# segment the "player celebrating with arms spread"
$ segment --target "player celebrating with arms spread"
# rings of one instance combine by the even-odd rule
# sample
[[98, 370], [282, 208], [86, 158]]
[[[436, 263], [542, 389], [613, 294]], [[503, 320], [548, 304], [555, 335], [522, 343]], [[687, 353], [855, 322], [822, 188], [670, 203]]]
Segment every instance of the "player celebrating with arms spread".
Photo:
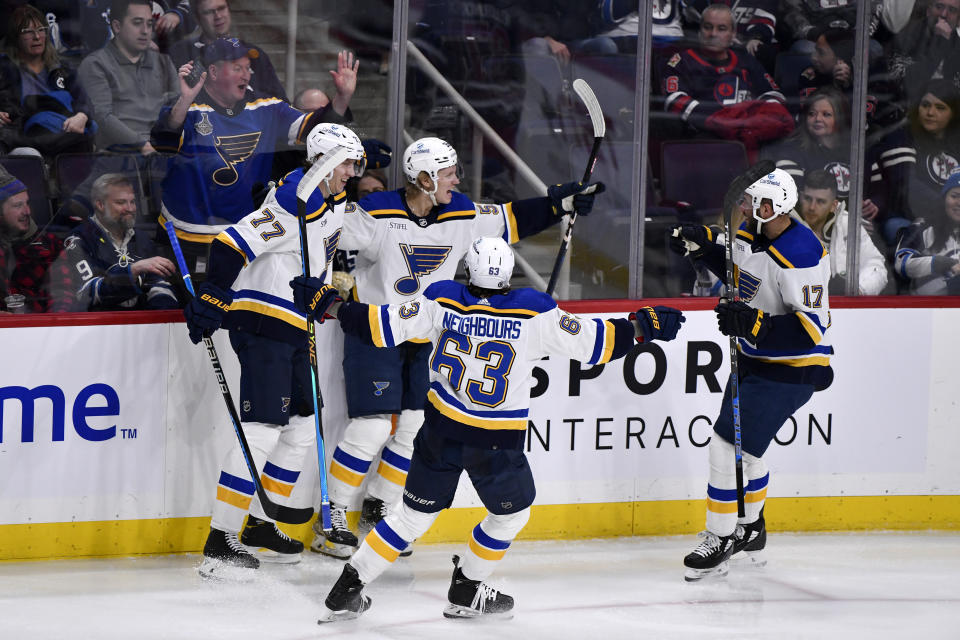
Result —
[[[733, 416], [729, 381], [709, 446], [706, 530], [701, 535], [704, 539], [684, 560], [687, 581], [695, 581], [709, 575], [725, 575], [729, 557], [743, 550], [758, 565], [767, 538], [763, 510], [769, 475], [763, 455], [783, 423], [818, 391], [828, 387], [834, 378], [828, 357], [834, 352], [826, 335], [831, 323], [828, 296], [830, 269], [828, 253], [811, 230], [788, 215], [797, 202], [797, 187], [787, 172], [778, 169], [747, 187], [743, 213], [747, 219], [737, 231], [733, 246], [733, 259], [741, 300], [734, 302], [721, 301], [716, 308], [720, 332], [738, 339], [739, 395], [745, 492], [745, 517], [738, 521]], [[674, 229], [670, 247], [703, 263], [721, 280], [725, 280], [724, 246], [716, 240], [708, 227], [685, 224]]]
[[[447, 141], [429, 136], [407, 146], [402, 161], [408, 184], [399, 190], [376, 192], [347, 207], [340, 249], [357, 250], [354, 293], [358, 301], [377, 305], [401, 303], [416, 298], [432, 283], [453, 278], [460, 260], [474, 239], [480, 236], [499, 236], [510, 243], [543, 230], [575, 210], [582, 215], [590, 213], [595, 195], [603, 191], [602, 183], [586, 185], [575, 182], [548, 187], [548, 196], [502, 204], [476, 204], [455, 189], [460, 182], [457, 152]], [[430, 344], [398, 341], [391, 349], [378, 349], [349, 334], [345, 336], [343, 366], [350, 420], [332, 458], [328, 477], [333, 529], [325, 533], [318, 527], [311, 549], [337, 557], [347, 558], [358, 546], [358, 539], [346, 525], [345, 510], [355, 502], [367, 472], [377, 471], [368, 483], [362, 508], [360, 529], [372, 528], [398, 502], [409, 466], [414, 437], [423, 422], [423, 410], [429, 384], [428, 364]], [[398, 414], [396, 433], [391, 437], [391, 414]], [[379, 466], [372, 464], [380, 451]]]
[[533, 476], [522, 448], [525, 441], [532, 369], [539, 358], [552, 354], [597, 364], [623, 357], [637, 341], [673, 340], [685, 318], [680, 311], [669, 307], [643, 307], [627, 319], [585, 320], [563, 312], [551, 297], [532, 289], [509, 289], [515, 259], [511, 247], [501, 238], [484, 237], [474, 241], [465, 257], [468, 285], [447, 280], [431, 284], [422, 295], [406, 303], [378, 306], [349, 302], [329, 308], [338, 318], [344, 331], [379, 347], [389, 347], [412, 338], [429, 339], [433, 344], [430, 360], [430, 384], [424, 424], [417, 435], [400, 506], [374, 526], [327, 596], [320, 623], [356, 617], [368, 608], [371, 600], [361, 592], [364, 586], [381, 575], [407, 546], [428, 530], [441, 511], [451, 506], [461, 473], [465, 470], [489, 514], [474, 528], [462, 561], [457, 556], [444, 616], [458, 618], [509, 613], [514, 599], [483, 584], [527, 521], [535, 495]]
[[[297, 215], [297, 186], [304, 177], [305, 167], [291, 172], [267, 196], [262, 206], [219, 234], [211, 244], [209, 276], [184, 310], [192, 342], [198, 343], [226, 322], [241, 367], [240, 416], [244, 431], [262, 475], [264, 487], [280, 501], [289, 496], [299, 476], [305, 456], [315, 444], [314, 404], [306, 330], [306, 294], [335, 291], [320, 278], [303, 278]], [[260, 556], [268, 561], [290, 563], [299, 561], [303, 544], [284, 535], [263, 512], [239, 446], [236, 442], [224, 461], [219, 476], [211, 526], [199, 571], [205, 577], [242, 576], [259, 567], [259, 560], [244, 547], [268, 550]], [[306, 203], [311, 273], [325, 274], [334, 255], [341, 232], [346, 196], [344, 189], [347, 179], [362, 172], [366, 156], [360, 141], [350, 129], [334, 124], [318, 124], [307, 137], [307, 166], [320, 162], [327, 155], [344, 148], [347, 159], [336, 166], [309, 196]], [[237, 537], [248, 509], [251, 513], [243, 533]]]

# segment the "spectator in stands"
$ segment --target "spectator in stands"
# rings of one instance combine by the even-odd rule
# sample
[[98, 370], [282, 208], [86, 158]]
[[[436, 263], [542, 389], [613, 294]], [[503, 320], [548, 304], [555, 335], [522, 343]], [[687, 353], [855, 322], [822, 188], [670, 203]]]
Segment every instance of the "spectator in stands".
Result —
[[361, 177], [354, 177], [349, 180], [346, 185], [347, 199], [350, 202], [356, 202], [373, 192], [387, 191], [387, 181], [386, 177], [380, 169], [373, 169], [367, 168]]
[[292, 104], [296, 108], [302, 111], [313, 111], [327, 106], [330, 102], [328, 95], [322, 90], [315, 88], [309, 88], [301, 91], [296, 95]]
[[913, 21], [894, 38], [887, 56], [889, 70], [892, 77], [906, 86], [908, 100], [912, 102], [919, 98], [919, 92], [930, 80], [943, 78], [960, 85], [960, 35], [956, 32], [960, 18], [960, 0], [930, 0], [923, 18]]
[[927, 218], [942, 206], [941, 189], [952, 172], [960, 168], [960, 93], [951, 81], [937, 80], [927, 84], [919, 100], [910, 111], [910, 128], [913, 144], [917, 152], [917, 160], [910, 184], [909, 193], [911, 210], [916, 216]]
[[954, 172], [942, 187], [943, 211], [932, 212], [927, 217], [919, 219], [906, 229], [902, 235], [896, 253], [895, 268], [898, 274], [911, 280], [911, 292], [920, 295], [960, 295], [960, 172]]
[[150, 129], [163, 104], [173, 99], [178, 93], [177, 74], [169, 57], [151, 48], [154, 25], [150, 0], [114, 0], [111, 6], [111, 24], [115, 37], [104, 46], [84, 59], [79, 68], [79, 76], [93, 103], [95, 116], [100, 125], [97, 142], [99, 148], [113, 151], [134, 152], [147, 156], [155, 152], [149, 138]]
[[[792, 135], [781, 143], [765, 149], [761, 155], [773, 159], [778, 167], [787, 171], [802, 189], [804, 173], [814, 169], [824, 170], [833, 175], [837, 182], [837, 197], [847, 208], [851, 180], [850, 165], [850, 105], [845, 96], [833, 87], [824, 87], [811, 95], [800, 114], [800, 125]], [[908, 225], [911, 217], [906, 197], [910, 174], [915, 160], [915, 151], [902, 139], [903, 131], [898, 129], [888, 134], [881, 133], [868, 140], [865, 161], [865, 196], [860, 213], [866, 221], [877, 224], [888, 246], [895, 246], [897, 230]]]
[[[300, 144], [315, 124], [326, 121], [330, 107], [304, 114], [277, 97], [256, 96], [248, 87], [251, 75], [251, 62], [259, 53], [236, 38], [222, 38], [204, 47], [203, 63], [206, 68], [192, 87], [187, 79], [195, 63], [187, 62], [179, 68], [180, 96], [174, 104], [163, 108], [152, 131], [152, 141], [159, 151], [174, 153], [162, 186], [162, 213], [159, 222], [172, 221], [195, 281], [204, 280], [209, 243], [225, 228], [256, 208], [253, 192], [262, 190], [271, 178], [272, 161], [278, 143]], [[340, 71], [350, 76], [355, 87], [356, 66], [347, 66], [348, 58], [341, 56], [344, 66]]]
[[[833, 175], [821, 170], [813, 170], [806, 173], [798, 201], [797, 211], [802, 220], [810, 227], [830, 253], [831, 277], [829, 291], [830, 295], [844, 295], [846, 291], [847, 243], [848, 218], [845, 206], [836, 199], [837, 182]], [[859, 295], [879, 295], [886, 285], [888, 277], [885, 259], [862, 226], [858, 229], [859, 243]]]
[[833, 27], [814, 31], [810, 36], [815, 45], [811, 58], [811, 65], [801, 73], [799, 84], [800, 96], [807, 97], [822, 86], [833, 86], [846, 93], [850, 90], [853, 78], [851, 65], [855, 54], [854, 44], [855, 35], [852, 29], [845, 29]]
[[4, 171], [0, 171], [0, 300], [6, 300], [8, 296], [23, 296], [26, 309], [30, 312], [45, 312], [49, 310], [51, 266], [63, 248], [63, 244], [54, 234], [39, 230], [31, 214], [27, 189], [24, 183]]
[[768, 73], [774, 73], [776, 55], [780, 49], [775, 38], [777, 26], [778, 0], [686, 0], [685, 4], [684, 15], [689, 25], [698, 26], [701, 21], [703, 11], [712, 4], [723, 4], [735, 9], [734, 15], [736, 27], [735, 45], [742, 47], [762, 64]]
[[[240, 37], [233, 28], [230, 8], [227, 0], [193, 0], [193, 12], [200, 29], [200, 34], [177, 41], [170, 49], [170, 54], [176, 69], [190, 61], [199, 59], [202, 48], [219, 38]], [[287, 102], [288, 97], [267, 53], [255, 45], [247, 44], [256, 54], [250, 57], [252, 74], [250, 88], [258, 94], [271, 97], [278, 97]], [[337, 111], [342, 115], [345, 108]], [[349, 103], [349, 97], [345, 100]]]
[[[529, 19], [529, 23], [520, 27], [527, 30], [520, 48], [525, 55], [553, 55], [561, 65], [567, 65], [574, 55], [605, 55], [617, 53], [617, 46], [611, 38], [597, 37], [600, 27], [598, 11], [594, 3], [557, 3], [551, 0], [537, 0], [528, 5], [524, 21]], [[615, 26], [612, 20], [607, 28]], [[636, 10], [636, 3], [633, 3], [631, 9]]]
[[175, 265], [166, 258], [159, 256], [148, 233], [134, 230], [138, 210], [136, 192], [130, 180], [122, 174], [103, 174], [94, 181], [91, 192], [95, 212], [64, 243], [64, 250], [58, 261], [59, 271], [67, 275], [53, 292], [52, 311], [102, 311], [175, 308], [179, 306], [168, 279], [176, 273]]
[[90, 115], [92, 111], [87, 96], [73, 71], [61, 64], [56, 50], [49, 41], [45, 16], [32, 5], [22, 5], [13, 11], [6, 25], [6, 53], [0, 57], [0, 154], [17, 149], [17, 153], [32, 153], [49, 158], [61, 152], [83, 152], [92, 150], [95, 125]]
[[703, 11], [699, 34], [699, 46], [673, 55], [666, 63], [661, 74], [666, 101], [665, 108], [698, 131], [708, 132], [721, 138], [741, 140], [752, 153], [762, 142], [783, 137], [793, 130], [793, 119], [784, 106], [784, 97], [771, 77], [754, 57], [744, 51], [738, 52], [732, 49], [735, 33], [732, 11], [725, 5], [713, 4]]

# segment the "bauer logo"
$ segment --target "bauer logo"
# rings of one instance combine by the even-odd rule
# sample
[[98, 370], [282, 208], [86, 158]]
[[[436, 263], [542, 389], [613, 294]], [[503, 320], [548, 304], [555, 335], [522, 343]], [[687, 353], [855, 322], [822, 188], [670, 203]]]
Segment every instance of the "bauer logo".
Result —
[[[53, 385], [40, 385], [31, 389], [23, 386], [12, 386], [0, 387], [0, 443], [19, 437], [22, 443], [34, 442], [38, 433], [46, 434], [49, 425], [52, 442], [65, 441], [66, 426], [68, 419], [78, 437], [91, 442], [102, 442], [116, 437], [118, 428], [114, 419], [120, 415], [120, 401], [116, 390], [107, 384], [95, 383], [82, 388], [71, 402], [60, 387]], [[92, 417], [105, 418], [98, 423], [115, 423], [105, 427], [92, 426], [87, 420]], [[128, 432], [135, 433], [135, 429], [122, 429], [126, 438]]]

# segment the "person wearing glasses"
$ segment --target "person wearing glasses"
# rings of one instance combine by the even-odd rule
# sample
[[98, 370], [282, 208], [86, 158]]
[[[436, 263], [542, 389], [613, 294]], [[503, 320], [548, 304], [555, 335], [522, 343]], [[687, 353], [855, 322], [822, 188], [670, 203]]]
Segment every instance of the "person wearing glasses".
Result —
[[45, 16], [32, 5], [23, 5], [13, 11], [6, 25], [6, 51], [0, 57], [0, 153], [11, 153], [50, 156], [63, 152], [82, 152], [92, 150], [95, 126], [90, 116], [91, 108], [87, 97], [74, 72], [62, 64], [54, 47], [49, 43]]

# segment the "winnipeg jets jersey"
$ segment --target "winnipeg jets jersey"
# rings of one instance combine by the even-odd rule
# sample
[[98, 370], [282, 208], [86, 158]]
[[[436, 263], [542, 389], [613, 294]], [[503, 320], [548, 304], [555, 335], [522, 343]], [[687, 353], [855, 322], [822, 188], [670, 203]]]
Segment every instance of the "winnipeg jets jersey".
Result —
[[786, 366], [791, 368], [816, 367], [827, 367], [833, 350], [828, 335], [831, 319], [829, 307], [828, 285], [830, 277], [830, 265], [827, 252], [811, 230], [793, 220], [791, 225], [773, 241], [759, 240], [742, 225], [738, 231], [733, 248], [733, 257], [740, 298], [749, 305], [773, 316], [794, 313], [799, 319], [799, 323], [814, 345], [809, 348], [760, 348], [743, 338], [739, 338], [739, 347], [742, 354], [751, 360], [762, 364]]
[[409, 300], [421, 294], [431, 283], [454, 278], [461, 259], [475, 239], [482, 236], [498, 236], [512, 244], [520, 238], [511, 204], [474, 204], [467, 196], [455, 192], [450, 203], [435, 209], [427, 218], [419, 219], [410, 213], [402, 197], [402, 190], [372, 193], [358, 202], [347, 204], [340, 246], [342, 250], [357, 250], [355, 278], [357, 300], [371, 304], [391, 304]]
[[[302, 343], [306, 329], [306, 317], [294, 307], [290, 280], [302, 273], [300, 236], [296, 212], [296, 188], [303, 175], [303, 169], [298, 169], [285, 177], [276, 188], [269, 193], [262, 206], [219, 234], [211, 247], [211, 281], [234, 289], [234, 299], [228, 314], [227, 325], [298, 344]], [[325, 277], [336, 251], [342, 228], [346, 195], [344, 191], [325, 202], [319, 189], [307, 201], [306, 212], [310, 272], [313, 277]], [[223, 265], [229, 262], [237, 266], [232, 270]], [[234, 257], [233, 261], [223, 259], [224, 254]], [[233, 250], [225, 254], [223, 246]]]
[[520, 289], [482, 300], [470, 294], [466, 286], [449, 280], [431, 284], [421, 296], [403, 303], [368, 307], [368, 317], [373, 343], [380, 347], [391, 347], [412, 338], [428, 339], [435, 345], [430, 360], [431, 383], [426, 408], [428, 423], [441, 427], [449, 437], [480, 446], [521, 448], [527, 424], [533, 363], [546, 355], [561, 355], [591, 364], [604, 363], [625, 353], [633, 343], [633, 326], [625, 320], [582, 319], [559, 309], [551, 297], [532, 289]]

